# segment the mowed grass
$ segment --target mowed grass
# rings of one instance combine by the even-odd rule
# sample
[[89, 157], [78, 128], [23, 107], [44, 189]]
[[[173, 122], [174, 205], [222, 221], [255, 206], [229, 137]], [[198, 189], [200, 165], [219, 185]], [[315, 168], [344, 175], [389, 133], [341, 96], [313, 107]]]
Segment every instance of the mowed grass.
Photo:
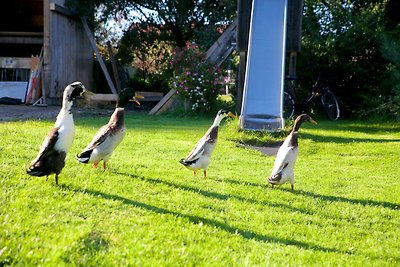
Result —
[[210, 125], [213, 118], [180, 118], [131, 114], [126, 117], [127, 134], [109, 162], [107, 170], [93, 169], [90, 165], [78, 164], [74, 157], [91, 139], [99, 127], [108, 121], [108, 117], [76, 117], [76, 137], [61, 175], [59, 187], [55, 185], [54, 177], [29, 177], [24, 170], [35, 156], [45, 136], [55, 121], [6, 122], [0, 124], [0, 265], [55, 266], [303, 266], [400, 266], [400, 163], [400, 127], [398, 123], [347, 121], [332, 122], [320, 120], [318, 125], [304, 124], [300, 131], [300, 152], [295, 171], [295, 191], [291, 192], [289, 184], [273, 189], [265, 181], [273, 166], [274, 157], [264, 155], [257, 151], [239, 147], [237, 141], [244, 136], [226, 122], [221, 125], [219, 140], [208, 171], [208, 178], [204, 179], [200, 171], [196, 177], [179, 163]]

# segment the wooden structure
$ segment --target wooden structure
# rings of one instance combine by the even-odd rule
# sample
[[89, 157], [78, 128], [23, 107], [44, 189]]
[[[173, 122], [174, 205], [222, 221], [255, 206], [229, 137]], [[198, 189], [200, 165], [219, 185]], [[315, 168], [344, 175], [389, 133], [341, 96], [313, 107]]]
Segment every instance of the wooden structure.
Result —
[[0, 2], [0, 58], [10, 58], [20, 62], [25, 62], [30, 61], [32, 55], [39, 55], [43, 47], [43, 87], [47, 103], [51, 105], [57, 105], [61, 103], [61, 99], [64, 87], [70, 83], [79, 80], [89, 89], [91, 88], [93, 76], [93, 64], [94, 60], [92, 47], [86, 34], [82, 27], [81, 21], [75, 17], [69, 10], [64, 7], [64, 0], [14, 0]]
[[223, 63], [236, 48], [236, 43], [237, 19], [223, 32], [223, 33], [211, 47], [207, 50], [205, 58], [207, 59], [207, 61], [216, 65], [219, 66]]

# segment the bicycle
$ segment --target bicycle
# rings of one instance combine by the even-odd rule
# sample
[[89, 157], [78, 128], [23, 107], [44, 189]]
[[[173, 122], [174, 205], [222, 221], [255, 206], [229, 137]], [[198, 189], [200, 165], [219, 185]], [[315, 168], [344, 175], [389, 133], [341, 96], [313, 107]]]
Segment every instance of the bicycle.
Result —
[[[337, 100], [335, 96], [328, 86], [325, 85], [320, 82], [320, 76], [315, 82], [307, 97], [302, 100], [297, 96], [295, 83], [296, 77], [287, 76], [285, 80], [287, 81], [285, 85], [284, 93], [283, 106], [283, 115], [286, 120], [288, 120], [292, 118], [296, 111], [303, 113], [308, 109], [317, 96], [321, 96], [321, 103], [324, 109], [327, 116], [330, 120], [335, 121], [339, 119], [340, 113], [339, 105]], [[301, 104], [297, 104], [297, 102]]]

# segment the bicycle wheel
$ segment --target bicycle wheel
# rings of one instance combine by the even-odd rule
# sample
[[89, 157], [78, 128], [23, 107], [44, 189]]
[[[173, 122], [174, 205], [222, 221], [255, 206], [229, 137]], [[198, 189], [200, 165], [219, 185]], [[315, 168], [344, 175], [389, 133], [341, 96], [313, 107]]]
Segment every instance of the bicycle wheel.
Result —
[[323, 106], [327, 116], [330, 120], [334, 121], [338, 119], [340, 115], [340, 111], [338, 102], [335, 96], [332, 91], [331, 91], [327, 88], [325, 88], [322, 95], [321, 100], [322, 106]]
[[286, 92], [284, 92], [283, 107], [283, 115], [284, 119], [289, 120], [291, 119], [294, 114], [295, 110], [295, 102], [294, 98], [290, 93]]

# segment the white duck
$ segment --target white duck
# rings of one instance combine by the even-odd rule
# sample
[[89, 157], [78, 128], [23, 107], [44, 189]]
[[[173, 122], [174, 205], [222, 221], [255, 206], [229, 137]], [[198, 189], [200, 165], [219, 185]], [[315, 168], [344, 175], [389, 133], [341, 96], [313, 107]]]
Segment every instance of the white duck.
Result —
[[48, 176], [54, 173], [55, 175], [55, 181], [58, 185], [58, 176], [65, 165], [65, 158], [73, 142], [75, 131], [73, 116], [71, 109], [74, 101], [77, 97], [91, 94], [85, 88], [81, 82], [73, 82], [64, 89], [62, 106], [54, 126], [52, 130], [48, 134], [44, 141], [36, 158], [31, 163], [26, 173], [32, 176]]
[[[120, 92], [116, 107], [108, 123], [100, 128], [91, 141], [82, 152], [77, 155], [77, 160], [82, 163], [92, 163], [93, 168], [97, 168], [99, 162], [103, 160], [103, 169], [105, 170], [108, 159], [109, 160], [117, 146], [121, 143], [125, 135], [126, 129], [124, 122], [124, 109], [127, 103], [132, 100], [140, 104], [134, 97], [134, 93], [132, 89], [126, 88]], [[138, 98], [142, 98], [140, 95]]]
[[217, 114], [212, 125], [204, 135], [197, 143], [195, 146], [185, 159], [181, 159], [179, 162], [189, 169], [193, 170], [195, 176], [197, 170], [202, 169], [204, 170], [204, 177], [208, 176], [207, 175], [207, 169], [210, 162], [210, 158], [215, 147], [217, 142], [219, 125], [223, 118], [229, 116], [233, 118], [237, 117], [232, 113], [224, 110], [220, 110]]
[[274, 185], [280, 185], [290, 181], [292, 191], [294, 188], [294, 168], [295, 164], [298, 154], [298, 131], [302, 123], [306, 121], [309, 121], [315, 124], [317, 123], [307, 114], [302, 114], [296, 118], [293, 129], [289, 135], [288, 135], [279, 149], [275, 160], [274, 167], [271, 174], [267, 179], [270, 184], [274, 187]]

